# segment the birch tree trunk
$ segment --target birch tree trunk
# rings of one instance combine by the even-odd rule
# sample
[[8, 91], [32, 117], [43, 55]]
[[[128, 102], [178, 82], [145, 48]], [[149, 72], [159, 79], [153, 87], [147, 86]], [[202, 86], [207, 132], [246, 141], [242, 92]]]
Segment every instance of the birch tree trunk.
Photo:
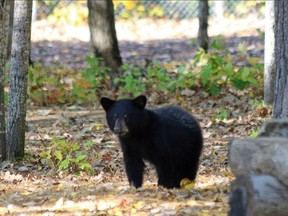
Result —
[[99, 1], [91, 0], [87, 0], [89, 14], [88, 18], [89, 22], [90, 34], [90, 38], [93, 50], [95, 57], [100, 57], [104, 59], [105, 65], [111, 68], [112, 76], [113, 77], [119, 73], [118, 69], [122, 64], [122, 59], [120, 55], [115, 27], [114, 8], [112, 0]]
[[275, 60], [276, 76], [275, 80], [274, 99], [274, 109], [273, 118], [281, 118], [288, 117], [288, 63], [287, 65], [288, 59], [288, 18], [288, 1], [274, 1], [275, 7]]
[[208, 34], [208, 23], [209, 9], [208, 0], [199, 0], [199, 13], [198, 17], [199, 21], [198, 38], [198, 46], [202, 48], [207, 52], [208, 48], [208, 39], [209, 41]]
[[27, 82], [30, 50], [31, 28], [32, 4], [32, 0], [23, 0], [19, 1], [15, 1], [14, 10], [14, 16], [13, 31], [12, 42], [11, 59], [10, 78], [9, 93], [8, 108], [7, 131], [7, 158], [11, 160], [18, 158], [22, 158], [24, 155], [25, 133], [26, 104], [27, 96]]
[[274, 98], [274, 92], [275, 72], [275, 54], [274, 47], [275, 43], [274, 26], [275, 22], [274, 11], [274, 1], [265, 1], [265, 40], [264, 67], [264, 100], [265, 104], [273, 104]]

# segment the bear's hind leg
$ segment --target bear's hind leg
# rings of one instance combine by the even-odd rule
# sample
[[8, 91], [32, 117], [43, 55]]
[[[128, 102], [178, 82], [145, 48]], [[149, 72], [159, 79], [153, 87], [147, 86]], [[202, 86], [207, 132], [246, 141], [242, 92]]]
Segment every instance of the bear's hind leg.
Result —
[[168, 188], [178, 188], [180, 185], [175, 184], [174, 179], [174, 169], [171, 167], [162, 165], [162, 166], [157, 165], [156, 168], [158, 179], [158, 185], [161, 186]]

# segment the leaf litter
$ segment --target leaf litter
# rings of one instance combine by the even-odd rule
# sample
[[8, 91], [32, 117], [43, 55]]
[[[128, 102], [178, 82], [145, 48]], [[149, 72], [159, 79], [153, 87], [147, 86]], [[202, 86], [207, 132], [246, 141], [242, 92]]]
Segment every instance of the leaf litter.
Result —
[[[84, 107], [79, 105], [43, 108], [39, 107], [30, 107], [27, 114], [26, 155], [23, 161], [13, 163], [8, 161], [0, 163], [0, 215], [7, 215], [152, 215], [226, 215], [229, 210], [228, 201], [230, 185], [234, 178], [229, 168], [227, 154], [227, 147], [230, 139], [248, 137], [253, 131], [257, 131], [264, 121], [271, 117], [271, 110], [265, 107], [253, 106], [256, 96], [251, 97], [251, 91], [247, 90], [241, 92], [228, 90], [217, 97], [208, 97], [207, 93], [200, 91], [182, 91], [180, 99], [175, 95], [169, 95], [169, 101], [161, 101], [158, 95], [150, 95], [149, 105], [166, 102], [180, 105], [198, 118], [202, 128], [205, 143], [198, 175], [196, 181], [185, 183], [183, 189], [167, 189], [157, 186], [157, 179], [155, 169], [148, 163], [144, 176], [144, 186], [137, 190], [129, 186], [124, 169], [122, 154], [116, 137], [110, 133], [106, 125], [104, 113], [97, 104], [92, 107]], [[42, 163], [39, 157], [40, 152], [49, 148], [49, 143], [55, 138], [70, 140], [83, 144], [89, 141], [93, 142], [92, 147], [84, 152], [95, 172], [92, 176], [86, 172], [75, 173], [66, 170], [58, 171]], [[34, 54], [44, 50], [43, 64], [53, 64], [55, 54], [51, 53], [44, 45], [37, 42], [34, 46]], [[83, 55], [88, 52], [72, 44], [71, 49], [77, 50], [77, 54]], [[123, 56], [128, 60], [129, 49], [138, 44], [121, 44], [128, 49], [127, 56], [124, 51]], [[144, 42], [140, 45], [146, 49], [155, 49], [155, 46], [146, 46]], [[263, 51], [254, 49], [255, 55], [262, 55]], [[240, 41], [230, 40], [230, 44], [238, 44]], [[171, 42], [171, 47], [178, 47], [179, 40], [176, 45]], [[49, 62], [45, 57], [45, 53], [51, 57]], [[138, 55], [144, 52], [143, 50], [139, 50]], [[83, 62], [82, 58], [78, 56], [79, 61]], [[37, 58], [41, 56], [37, 54]]]
[[[174, 189], [170, 190], [157, 186], [156, 172], [148, 163], [144, 179], [144, 186], [137, 190], [129, 186], [125, 174], [122, 155], [118, 143], [117, 137], [110, 133], [106, 125], [104, 113], [99, 106], [93, 110], [82, 111], [68, 111], [62, 108], [58, 110], [54, 107], [52, 111], [45, 112], [46, 119], [36, 120], [38, 116], [43, 117], [43, 113], [38, 108], [29, 110], [33, 115], [28, 118], [28, 124], [33, 124], [31, 131], [27, 132], [26, 149], [27, 155], [23, 161], [13, 163], [5, 162], [1, 163], [0, 182], [0, 214], [12, 214], [41, 215], [47, 213], [52, 213], [64, 215], [74, 214], [83, 215], [90, 214], [107, 215], [224, 215], [229, 211], [228, 200], [230, 183], [234, 178], [229, 169], [227, 157], [227, 143], [234, 138], [249, 136], [253, 130], [258, 130], [260, 126], [271, 114], [264, 116], [258, 111], [264, 108], [256, 108], [252, 106], [253, 102], [248, 93], [238, 96], [228, 91], [216, 98], [206, 97], [205, 92], [195, 92], [193, 96], [199, 99], [191, 104], [184, 104], [192, 98], [188, 97], [183, 98], [183, 107], [195, 115], [199, 120], [203, 130], [205, 144], [198, 175], [195, 184], [182, 189]], [[91, 163], [95, 174], [91, 175], [82, 171], [77, 175], [65, 170], [57, 172], [41, 163], [38, 155], [40, 151], [45, 150], [52, 138], [73, 139], [80, 143], [92, 140], [93, 146], [85, 154]], [[220, 107], [224, 107], [230, 115], [228, 119], [216, 119]], [[56, 113], [60, 113], [65, 120], [55, 118]], [[28, 136], [32, 131], [34, 136]], [[237, 115], [232, 114], [237, 110]]]

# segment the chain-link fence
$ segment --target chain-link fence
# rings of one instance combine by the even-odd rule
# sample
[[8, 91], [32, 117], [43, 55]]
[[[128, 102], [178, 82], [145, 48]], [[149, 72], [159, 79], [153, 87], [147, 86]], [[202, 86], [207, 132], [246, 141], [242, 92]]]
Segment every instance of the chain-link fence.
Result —
[[[194, 18], [198, 16], [198, 11], [199, 1], [189, 0], [183, 1], [179, 0], [175, 1], [164, 0], [150, 0], [128, 1], [114, 0], [116, 18], [119, 17], [129, 18], [130, 17], [158, 17], [176, 19], [174, 18], [181, 19]], [[258, 18], [264, 18], [264, 6], [265, 2], [264, 0], [256, 1], [236, 1], [234, 0], [220, 1], [209, 1], [210, 16], [223, 17], [232, 17], [239, 18], [250, 14], [257, 15]], [[52, 14], [54, 9], [58, 7], [65, 7], [71, 4], [80, 4], [85, 7], [87, 1], [67, 0], [56, 0], [52, 1], [42, 0], [34, 1], [34, 19], [46, 17], [50, 14]]]

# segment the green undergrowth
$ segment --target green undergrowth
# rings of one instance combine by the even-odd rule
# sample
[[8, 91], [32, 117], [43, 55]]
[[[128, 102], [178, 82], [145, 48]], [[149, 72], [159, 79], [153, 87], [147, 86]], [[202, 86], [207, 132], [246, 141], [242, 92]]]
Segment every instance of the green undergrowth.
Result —
[[47, 167], [54, 169], [58, 172], [64, 170], [68, 170], [73, 173], [79, 173], [80, 171], [84, 171], [88, 172], [93, 173], [93, 169], [89, 161], [85, 152], [89, 151], [94, 143], [91, 141], [81, 144], [75, 141], [63, 139], [53, 139], [48, 145], [46, 150], [40, 152], [39, 155], [41, 163]]
[[[121, 96], [135, 96], [141, 94], [145, 94], [149, 95], [156, 92], [160, 95], [164, 95], [170, 93], [177, 95], [186, 90], [203, 90], [212, 96], [218, 96], [224, 90], [228, 88], [243, 90], [253, 87], [262, 88], [263, 82], [263, 64], [261, 59], [249, 56], [244, 45], [240, 44], [237, 49], [237, 54], [230, 55], [220, 37], [210, 43], [210, 51], [206, 54], [204, 50], [199, 49], [190, 63], [179, 65], [177, 62], [165, 63], [152, 62], [148, 67], [130, 64], [124, 64], [121, 69], [122, 75], [112, 80], [115, 89], [117, 87], [117, 94]], [[107, 93], [111, 84], [110, 70], [108, 68], [101, 66], [101, 59], [88, 56], [87, 59], [87, 69], [83, 71], [73, 72], [63, 69], [51, 70], [51, 68], [44, 68], [36, 64], [34, 68], [30, 68], [29, 73], [29, 83], [28, 92], [30, 101], [34, 104], [39, 105], [47, 105], [57, 103], [72, 103], [80, 103], [95, 102], [98, 97]]]

